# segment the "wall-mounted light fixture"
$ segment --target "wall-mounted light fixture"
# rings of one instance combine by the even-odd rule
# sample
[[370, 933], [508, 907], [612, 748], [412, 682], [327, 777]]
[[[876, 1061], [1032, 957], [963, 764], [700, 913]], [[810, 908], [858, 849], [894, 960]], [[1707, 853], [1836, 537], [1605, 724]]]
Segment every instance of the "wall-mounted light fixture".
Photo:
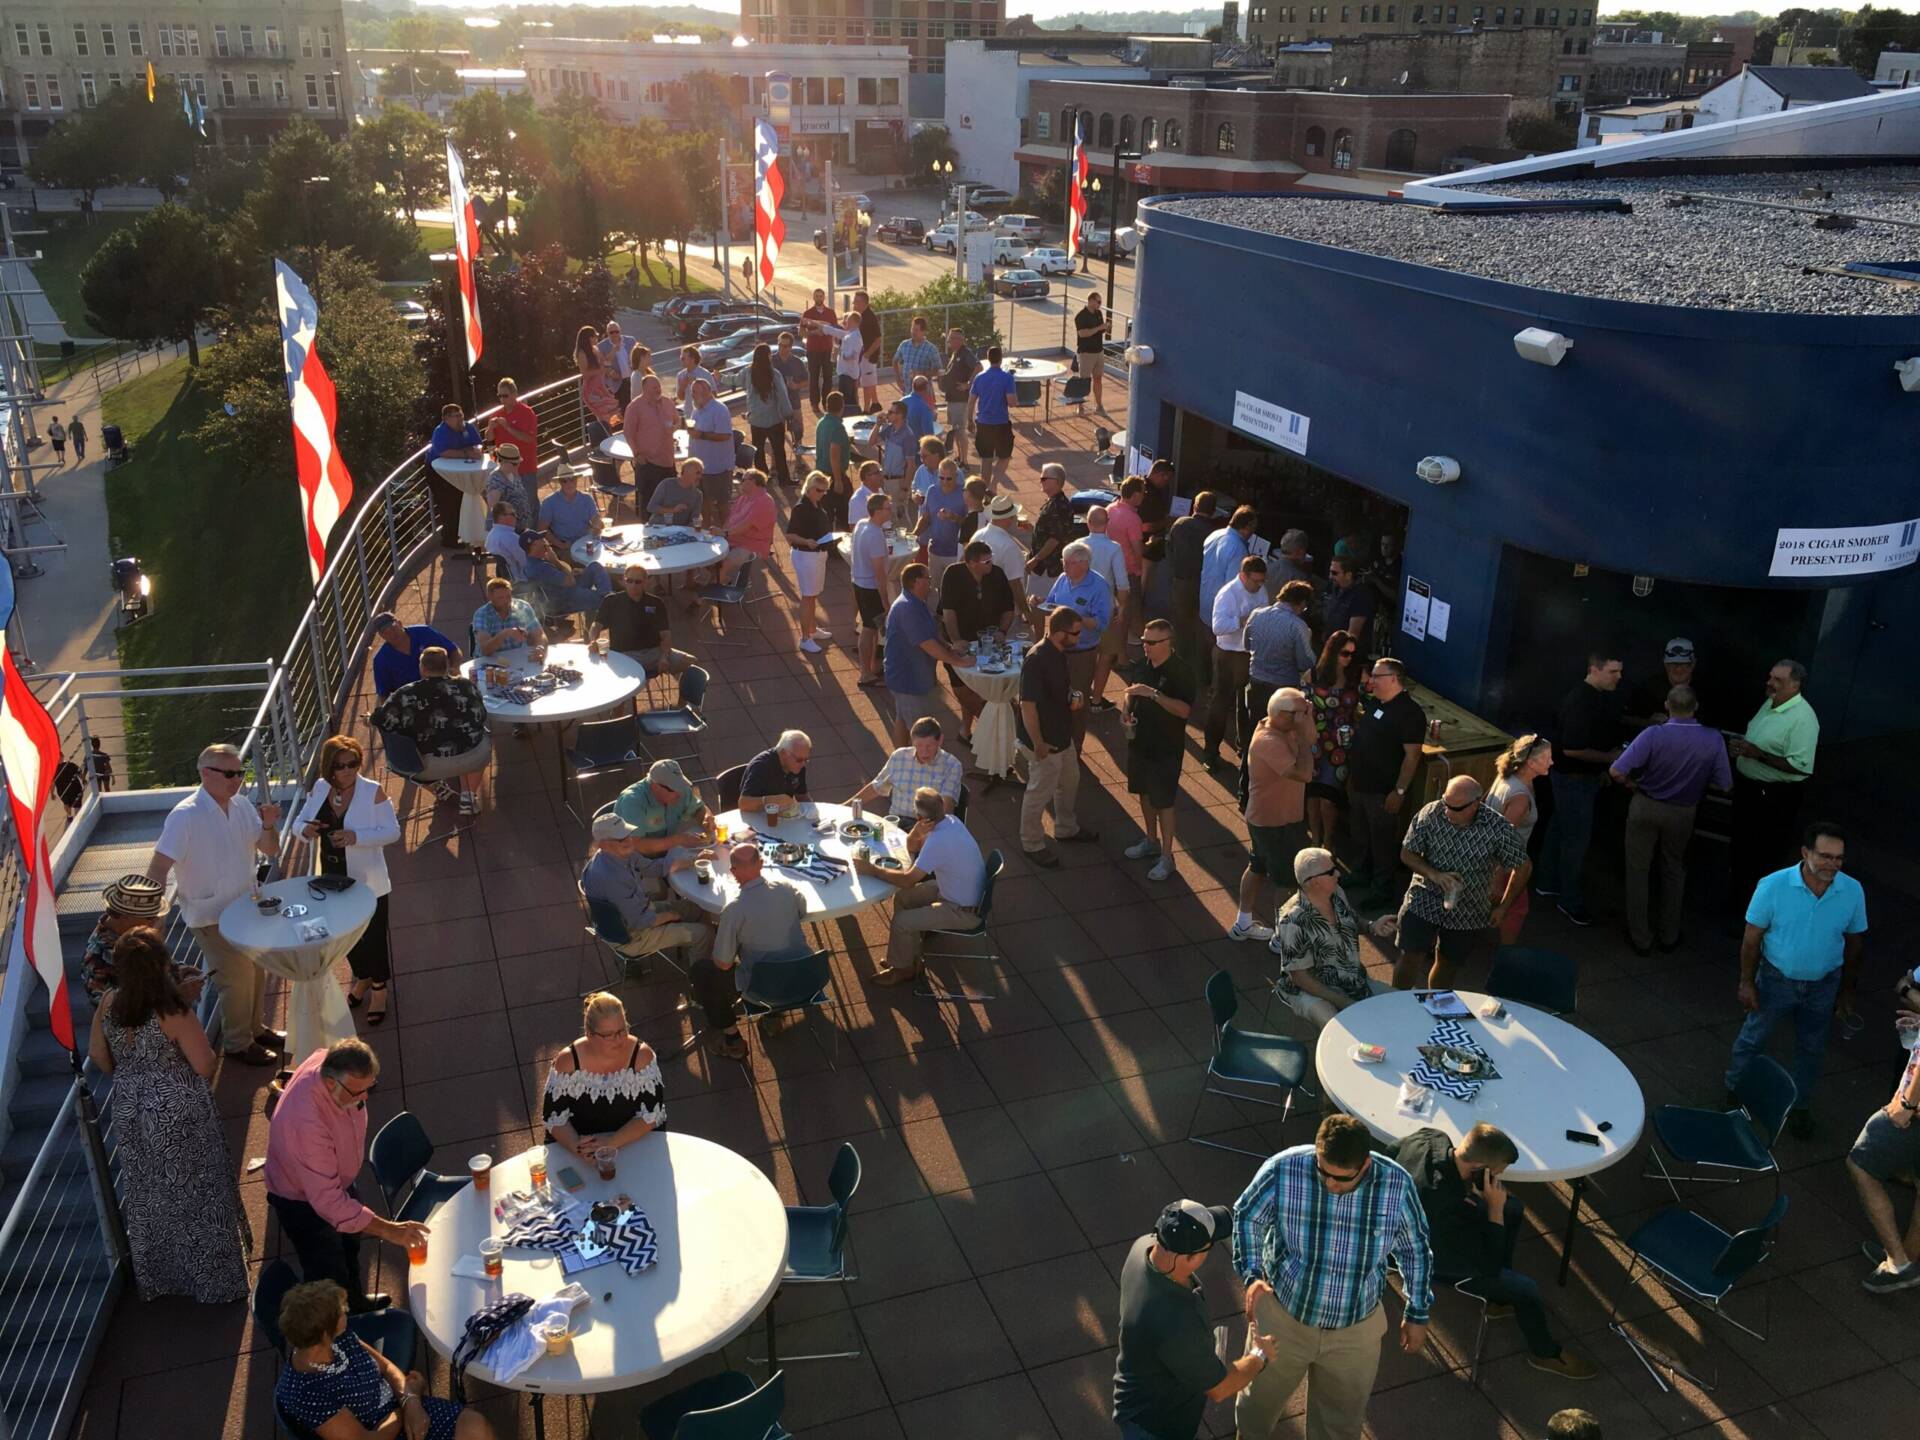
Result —
[[1514, 334], [1515, 350], [1523, 359], [1551, 367], [1559, 365], [1574, 343], [1563, 334], [1538, 327], [1529, 327]]

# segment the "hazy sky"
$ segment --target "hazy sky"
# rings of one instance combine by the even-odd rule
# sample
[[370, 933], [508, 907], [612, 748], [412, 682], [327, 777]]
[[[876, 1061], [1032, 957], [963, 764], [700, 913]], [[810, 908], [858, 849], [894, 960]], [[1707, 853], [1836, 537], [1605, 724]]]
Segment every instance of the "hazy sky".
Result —
[[[1010, 15], [1029, 14], [1042, 19], [1073, 12], [1116, 11], [1136, 11], [1152, 8], [1163, 8], [1178, 11], [1203, 7], [1178, 0], [1163, 0], [1157, 7], [1146, 0], [1008, 0], [1007, 10]], [[1710, 0], [1651, 0], [1646, 4], [1630, 8], [1658, 9], [1693, 15], [1727, 14], [1744, 7], [1739, 4], [1714, 3]], [[419, 0], [423, 5], [445, 5], [451, 8], [473, 10], [496, 10], [504, 7], [500, 0]], [[690, 3], [730, 16], [737, 21], [740, 12], [738, 4], [728, 5], [716, 0], [663, 0], [663, 3]], [[633, 0], [574, 0], [584, 4], [629, 4]], [[1631, 7], [1624, 4], [1612, 4], [1601, 9], [1601, 16]], [[1249, 7], [1243, 0], [1242, 13]]]

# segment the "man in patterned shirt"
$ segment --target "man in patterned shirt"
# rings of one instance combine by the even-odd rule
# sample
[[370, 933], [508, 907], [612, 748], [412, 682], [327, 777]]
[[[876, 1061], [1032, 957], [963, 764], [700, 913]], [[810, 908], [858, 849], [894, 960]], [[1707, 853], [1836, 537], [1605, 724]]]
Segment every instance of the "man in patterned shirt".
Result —
[[909, 337], [900, 342], [893, 357], [897, 383], [904, 394], [912, 390], [916, 378], [934, 375], [940, 371], [941, 357], [938, 349], [928, 338], [926, 317], [916, 314], [911, 320]]
[[[480, 773], [490, 751], [487, 713], [482, 695], [474, 682], [452, 674], [449, 652], [434, 645], [419, 652], [420, 679], [397, 689], [380, 704], [371, 717], [377, 729], [405, 734], [413, 740], [423, 759], [446, 761], [421, 773], [424, 780], [428, 774], [456, 776], [462, 814], [478, 813]], [[435, 781], [436, 793], [447, 799], [446, 780]]]
[[1397, 1163], [1372, 1151], [1370, 1132], [1354, 1117], [1335, 1113], [1321, 1122], [1313, 1145], [1297, 1145], [1270, 1157], [1234, 1205], [1233, 1264], [1246, 1288], [1246, 1314], [1256, 1333], [1272, 1337], [1271, 1363], [1236, 1400], [1235, 1423], [1240, 1436], [1267, 1440], [1303, 1376], [1308, 1380], [1307, 1433], [1319, 1440], [1360, 1440], [1386, 1322], [1380, 1299], [1389, 1255], [1398, 1263], [1406, 1302], [1398, 1339], [1404, 1352], [1417, 1355], [1425, 1344], [1432, 1298], [1431, 1259], [1426, 1221], [1412, 1177]]
[[1496, 903], [1503, 909], [1525, 889], [1532, 866], [1519, 831], [1483, 800], [1482, 786], [1469, 776], [1460, 775], [1449, 781], [1440, 800], [1428, 803], [1418, 812], [1404, 840], [1400, 861], [1414, 873], [1399, 913], [1394, 986], [1405, 989], [1424, 983], [1437, 988], [1447, 986], [1453, 966], [1466, 956], [1476, 933], [1489, 926]]
[[957, 803], [963, 787], [964, 768], [959, 758], [943, 749], [943, 730], [938, 719], [928, 716], [916, 720], [910, 728], [910, 745], [893, 751], [879, 773], [848, 801], [866, 804], [886, 795], [889, 813], [906, 820], [914, 817], [914, 793], [921, 788], [935, 789], [946, 801], [949, 814]]
[[486, 584], [487, 602], [476, 611], [472, 621], [477, 652], [486, 657], [502, 656], [506, 651], [544, 645], [546, 637], [537, 615], [529, 603], [514, 597], [511, 581], [496, 576]]
[[1031, 545], [1026, 562], [1026, 583], [1029, 599], [1044, 599], [1063, 569], [1062, 554], [1065, 546], [1072, 540], [1075, 527], [1071, 502], [1065, 492], [1066, 471], [1062, 465], [1050, 462], [1041, 468], [1041, 485], [1046, 498], [1034, 521]]

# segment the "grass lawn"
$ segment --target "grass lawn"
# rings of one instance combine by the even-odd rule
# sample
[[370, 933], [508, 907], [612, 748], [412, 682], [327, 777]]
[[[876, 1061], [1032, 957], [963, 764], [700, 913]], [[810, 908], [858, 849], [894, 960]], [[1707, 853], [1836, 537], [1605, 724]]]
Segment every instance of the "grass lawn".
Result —
[[91, 225], [79, 223], [78, 217], [39, 217], [50, 233], [25, 238], [22, 248], [42, 250], [43, 258], [32, 266], [35, 277], [74, 338], [98, 338], [98, 332], [87, 325], [80, 295], [80, 275], [88, 260], [115, 230], [139, 217], [120, 214], [96, 214]]
[[[212, 405], [181, 358], [115, 388], [103, 398], [103, 419], [121, 426], [134, 450], [133, 461], [107, 473], [109, 530], [128, 551], [139, 556], [155, 587], [152, 615], [119, 631], [120, 663], [127, 668], [278, 660], [309, 595], [294, 476], [223, 471], [208, 461], [191, 436]], [[127, 704], [130, 785], [192, 783], [198, 749], [215, 739], [239, 742], [258, 704], [258, 694], [234, 694]]]
[[429, 258], [434, 253], [450, 251], [454, 248], [454, 233], [451, 225], [431, 222], [416, 222], [419, 243], [415, 252], [402, 266], [397, 274], [386, 278], [424, 281], [431, 278], [431, 264]]

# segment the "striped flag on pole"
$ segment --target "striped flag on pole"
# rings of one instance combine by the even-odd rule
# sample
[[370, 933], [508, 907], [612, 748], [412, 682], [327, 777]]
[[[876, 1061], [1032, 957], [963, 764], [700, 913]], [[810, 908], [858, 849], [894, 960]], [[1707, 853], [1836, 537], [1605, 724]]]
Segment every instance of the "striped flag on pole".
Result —
[[325, 567], [327, 538], [352, 498], [352, 481], [335, 445], [336, 392], [316, 349], [317, 305], [307, 287], [283, 261], [275, 260], [276, 284], [299, 482], [313, 582], [317, 585]]
[[1070, 262], [1080, 254], [1081, 246], [1080, 231], [1087, 214], [1086, 186], [1088, 179], [1088, 163], [1084, 142], [1085, 116], [1076, 115], [1075, 130], [1071, 154], [1068, 192], [1069, 219], [1066, 238], [1066, 250]]
[[476, 366], [482, 353], [483, 338], [474, 271], [479, 245], [479, 231], [467, 185], [462, 157], [449, 139], [447, 150], [450, 201], [458, 262], [458, 276], [465, 327], [468, 367]]
[[779, 155], [778, 133], [770, 122], [763, 120], [756, 124], [755, 237], [761, 285], [765, 287], [772, 285], [778, 257], [785, 238], [784, 222], [779, 215], [779, 208], [784, 196], [784, 182], [777, 163]]
[[54, 774], [60, 763], [59, 741], [54, 723], [19, 671], [3, 634], [15, 604], [10, 565], [0, 562], [0, 661], [3, 696], [0, 700], [0, 767], [4, 768], [8, 803], [27, 874], [21, 935], [27, 958], [50, 992], [50, 1026], [57, 1040], [71, 1051], [75, 1045], [75, 1032], [60, 942], [49, 851], [44, 832]]

